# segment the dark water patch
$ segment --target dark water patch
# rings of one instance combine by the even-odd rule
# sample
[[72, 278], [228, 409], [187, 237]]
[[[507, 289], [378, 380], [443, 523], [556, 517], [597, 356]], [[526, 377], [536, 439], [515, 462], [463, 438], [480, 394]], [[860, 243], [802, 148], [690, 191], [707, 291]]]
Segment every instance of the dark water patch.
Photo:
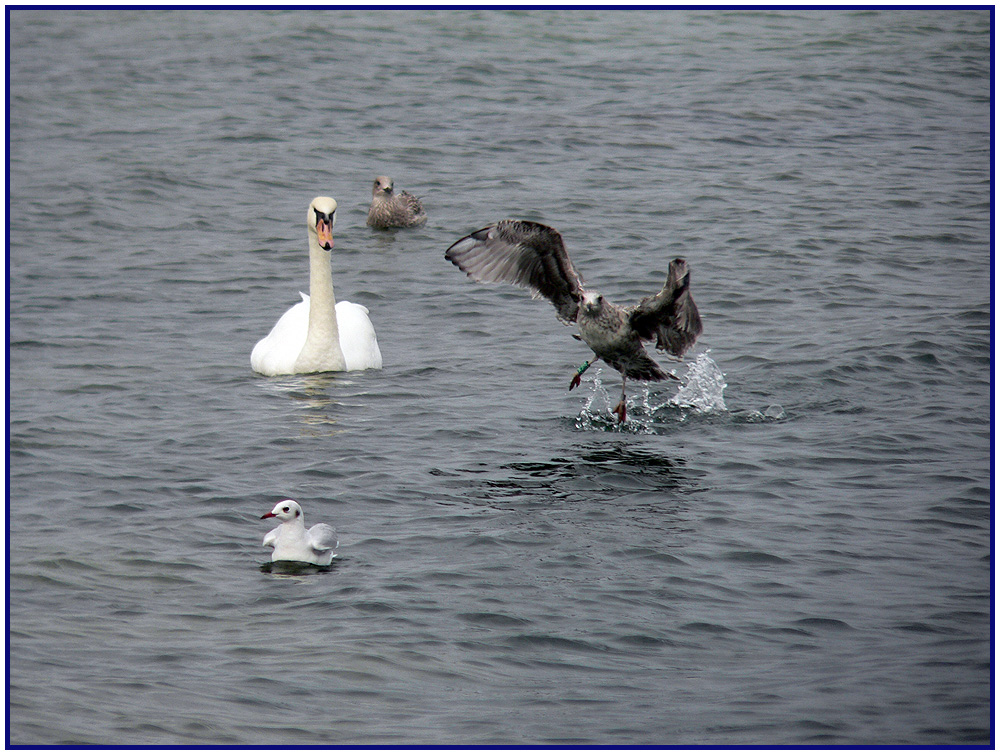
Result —
[[773, 554], [764, 552], [746, 551], [731, 551], [725, 555], [726, 560], [748, 564], [767, 565], [784, 564], [790, 563], [787, 560]]
[[700, 635], [708, 635], [733, 634], [734, 630], [724, 625], [707, 622], [691, 622], [681, 626], [680, 629], [689, 633]]
[[[550, 649], [556, 651], [568, 651], [586, 654], [604, 654], [609, 649], [604, 645], [573, 638], [533, 633], [514, 635], [507, 639], [507, 644], [516, 649], [529, 650], [541, 650]], [[549, 662], [542, 662], [544, 666], [548, 663], [565, 663], [562, 661], [553, 661]]]
[[685, 563], [682, 559], [670, 554], [657, 551], [651, 548], [639, 546], [625, 548], [619, 551], [612, 552], [610, 555], [616, 558], [622, 557], [647, 559], [664, 563], [673, 564], [681, 564]]
[[491, 628], [508, 628], [532, 623], [529, 620], [496, 613], [486, 613], [471, 613], [459, 614], [458, 617], [463, 620], [475, 625]]
[[330, 565], [323, 566], [301, 562], [289, 561], [271, 561], [260, 565], [259, 570], [263, 573], [294, 576], [303, 575], [312, 575], [331, 572], [339, 567], [339, 562], [335, 561]]
[[838, 631], [845, 630], [852, 630], [853, 628], [847, 623], [838, 619], [818, 617], [812, 617], [804, 619], [797, 620], [794, 625], [810, 630], [834, 630]]

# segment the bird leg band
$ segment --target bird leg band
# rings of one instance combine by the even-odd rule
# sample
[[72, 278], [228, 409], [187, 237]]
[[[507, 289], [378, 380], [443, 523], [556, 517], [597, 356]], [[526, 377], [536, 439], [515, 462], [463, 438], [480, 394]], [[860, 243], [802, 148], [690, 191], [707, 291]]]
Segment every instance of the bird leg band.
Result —
[[569, 391], [580, 385], [582, 374], [590, 367], [592, 362], [588, 360], [581, 365], [577, 370], [571, 381]]

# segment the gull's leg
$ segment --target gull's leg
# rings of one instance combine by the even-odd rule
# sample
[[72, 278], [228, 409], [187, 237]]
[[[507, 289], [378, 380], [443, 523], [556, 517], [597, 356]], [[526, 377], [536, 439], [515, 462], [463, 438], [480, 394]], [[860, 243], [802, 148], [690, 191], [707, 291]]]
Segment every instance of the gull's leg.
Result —
[[621, 400], [612, 411], [618, 416], [619, 423], [624, 423], [626, 416], [626, 378], [623, 373]]
[[569, 388], [570, 391], [580, 385], [582, 375], [591, 365], [593, 360], [588, 360], [581, 365], [576, 371], [576, 373], [572, 379]]

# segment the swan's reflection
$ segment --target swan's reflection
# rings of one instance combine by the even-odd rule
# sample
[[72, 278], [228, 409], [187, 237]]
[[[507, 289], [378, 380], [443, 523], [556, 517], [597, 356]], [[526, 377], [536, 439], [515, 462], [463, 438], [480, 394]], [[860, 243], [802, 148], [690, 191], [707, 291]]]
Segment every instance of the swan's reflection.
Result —
[[353, 382], [342, 373], [315, 373], [268, 379], [263, 385], [264, 389], [272, 393], [286, 396], [293, 400], [300, 411], [299, 420], [306, 427], [303, 432], [310, 435], [323, 436], [333, 435], [346, 431], [337, 427], [347, 408], [346, 403], [332, 395], [332, 387], [349, 385]]

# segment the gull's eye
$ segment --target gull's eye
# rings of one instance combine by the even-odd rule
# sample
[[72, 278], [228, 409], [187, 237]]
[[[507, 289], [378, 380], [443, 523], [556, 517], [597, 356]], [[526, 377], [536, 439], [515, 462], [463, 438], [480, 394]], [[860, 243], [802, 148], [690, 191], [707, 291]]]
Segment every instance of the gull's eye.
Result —
[[283, 512], [288, 513], [290, 509], [287, 506], [283, 508]]

